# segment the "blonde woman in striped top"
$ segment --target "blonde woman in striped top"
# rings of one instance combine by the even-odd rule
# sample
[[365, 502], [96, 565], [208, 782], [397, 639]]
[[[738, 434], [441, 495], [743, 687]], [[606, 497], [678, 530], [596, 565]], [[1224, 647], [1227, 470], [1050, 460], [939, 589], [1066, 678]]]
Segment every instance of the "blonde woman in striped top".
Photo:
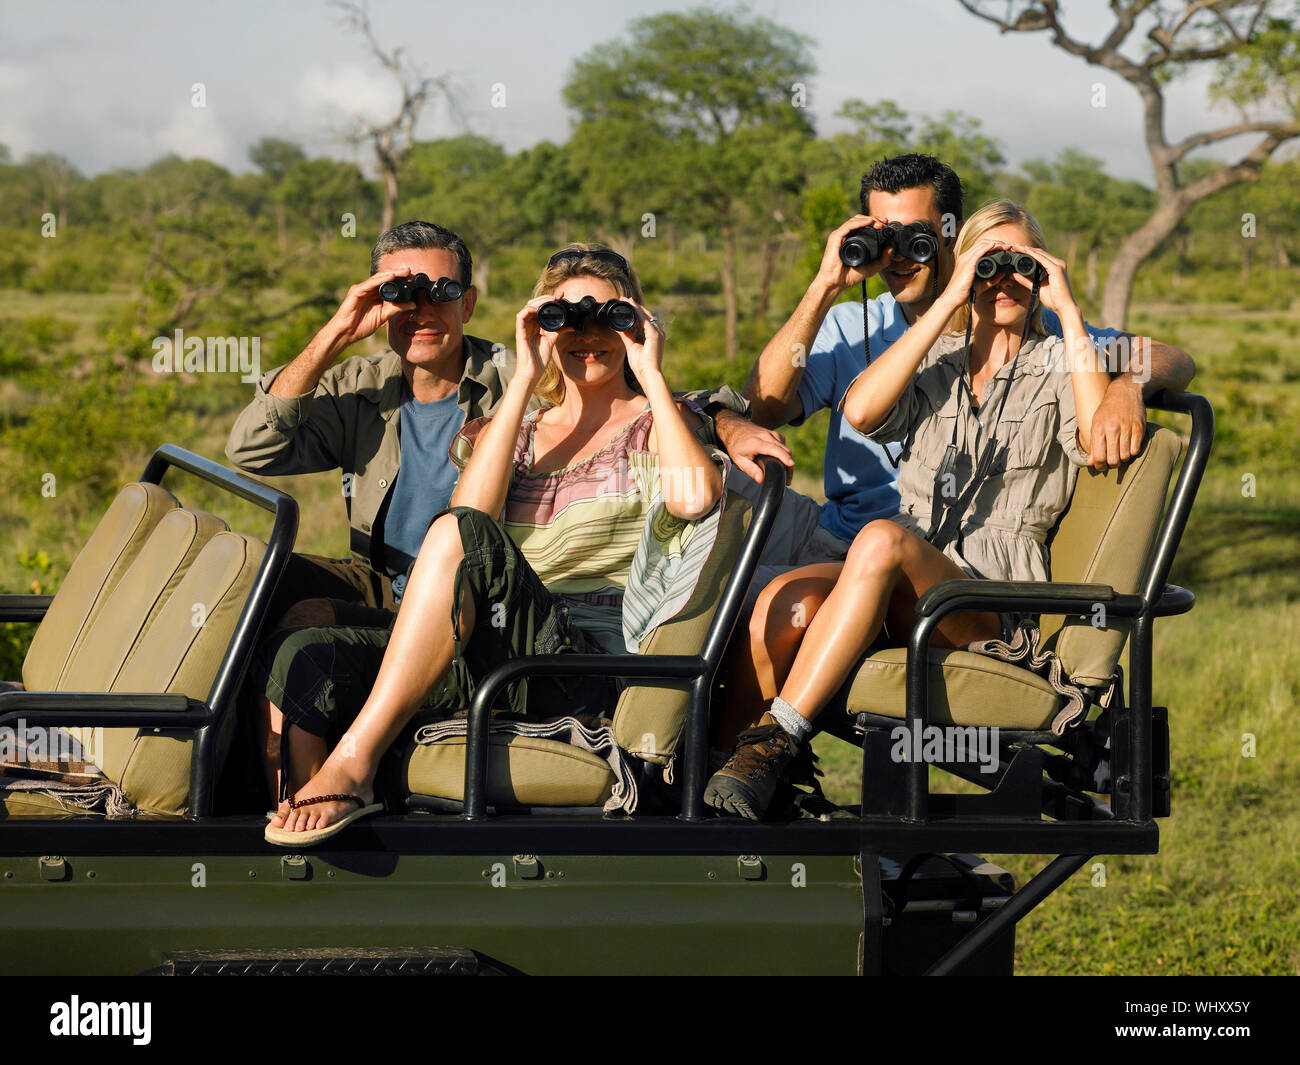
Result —
[[[374, 779], [379, 759], [421, 707], [445, 710], [467, 705], [474, 680], [511, 656], [570, 651], [635, 651], [639, 639], [685, 604], [716, 533], [727, 460], [698, 441], [699, 417], [673, 398], [662, 371], [665, 331], [645, 309], [638, 279], [621, 256], [597, 245], [574, 244], [552, 257], [516, 322], [517, 369], [494, 416], [467, 424], [453, 444], [452, 457], [464, 468], [449, 509], [433, 521], [414, 565], [370, 695], [331, 752], [272, 821], [267, 839], [290, 846], [318, 842], [373, 809]], [[599, 677], [522, 682], [511, 691], [512, 710], [552, 715], [607, 701], [615, 692]], [[625, 333], [601, 324], [594, 313], [553, 333], [540, 329], [537, 309], [552, 298], [577, 304], [589, 296], [598, 306], [619, 298], [634, 305], [638, 322]], [[526, 416], [535, 392], [546, 407]]]

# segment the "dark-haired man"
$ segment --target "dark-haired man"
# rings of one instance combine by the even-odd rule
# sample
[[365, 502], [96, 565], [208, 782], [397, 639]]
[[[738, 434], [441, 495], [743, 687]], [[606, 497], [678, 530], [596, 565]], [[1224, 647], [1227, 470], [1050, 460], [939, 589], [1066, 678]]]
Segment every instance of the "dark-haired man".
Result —
[[[789, 490], [750, 589], [751, 604], [777, 575], [800, 567], [842, 561], [857, 533], [870, 521], [897, 514], [899, 506], [895, 467], [899, 455], [855, 432], [838, 410], [846, 389], [866, 365], [863, 304], [838, 301], [845, 291], [879, 273], [889, 290], [865, 304], [865, 331], [872, 361], [897, 340], [948, 284], [954, 265], [952, 248], [964, 216], [961, 182], [953, 169], [929, 155], [909, 154], [878, 161], [861, 179], [861, 212], [830, 233], [819, 269], [794, 312], [761, 352], [744, 387], [756, 427], [796, 426], [823, 407], [831, 410], [824, 462], [825, 505]], [[1115, 374], [1093, 423], [1093, 466], [1117, 466], [1140, 451], [1147, 416], [1142, 396], [1163, 388], [1183, 390], [1195, 374], [1195, 364], [1183, 351], [1142, 337], [1140, 343], [1121, 331], [1088, 327], [1090, 334], [1113, 352], [1134, 352], [1131, 368], [1126, 360]], [[738, 729], [751, 721], [775, 670], [774, 661], [755, 661], [755, 646], [772, 647], [764, 632], [751, 631], [751, 641], [739, 641], [731, 670], [730, 695], [715, 737], [719, 752], [728, 749]], [[888, 248], [877, 261], [855, 268], [843, 265], [839, 253], [844, 238], [856, 228], [925, 222], [939, 239], [938, 255], [921, 265]], [[734, 473], [729, 485], [753, 497], [756, 488]], [[1059, 323], [1054, 313], [1044, 310], [1046, 326], [1060, 333]], [[760, 626], [766, 610], [759, 610], [751, 627]], [[782, 603], [771, 607], [779, 614], [790, 604]], [[796, 599], [802, 590], [789, 586]]]
[[[952, 246], [963, 219], [962, 188], [955, 171], [931, 156], [908, 154], [879, 161], [861, 178], [862, 211], [829, 234], [820, 268], [793, 314], [763, 349], [744, 387], [755, 424], [769, 428], [799, 424], [823, 407], [831, 411], [824, 466], [825, 505], [789, 500], [783, 510], [797, 513], [798, 521], [784, 513], [754, 584], [794, 566], [841, 559], [857, 532], [869, 521], [897, 513], [899, 503], [894, 465], [898, 458], [846, 425], [837, 408], [847, 387], [865, 367], [863, 305], [837, 302], [846, 290], [879, 273], [889, 290], [866, 304], [866, 331], [873, 361], [921, 315], [950, 280], [953, 264]], [[1115, 466], [1138, 452], [1146, 419], [1142, 396], [1163, 388], [1183, 390], [1196, 371], [1185, 352], [1152, 340], [1141, 350], [1134, 339], [1115, 345], [1128, 335], [1119, 330], [1088, 328], [1095, 340], [1107, 340], [1114, 351], [1143, 350], [1147, 357], [1117, 371], [1095, 421], [1093, 457], [1096, 467]], [[849, 232], [864, 226], [925, 221], [939, 238], [939, 253], [925, 265], [911, 262], [891, 247], [878, 261], [855, 269], [841, 263], [839, 247]], [[1054, 313], [1043, 312], [1049, 329], [1060, 329]], [[779, 554], [788, 548], [787, 562]]]

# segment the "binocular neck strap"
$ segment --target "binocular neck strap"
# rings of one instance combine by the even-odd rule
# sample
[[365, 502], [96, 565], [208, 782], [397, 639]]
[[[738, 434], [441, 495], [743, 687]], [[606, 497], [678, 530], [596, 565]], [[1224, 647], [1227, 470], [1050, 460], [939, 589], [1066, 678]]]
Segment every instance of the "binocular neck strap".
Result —
[[[1014, 380], [1016, 364], [1027, 337], [1038, 300], [1040, 281], [1034, 280], [1017, 351], [1012, 360], [1011, 366], [988, 437], [980, 451], [970, 480], [958, 498], [949, 505], [941, 503], [939, 517], [929, 539], [932, 544], [941, 550], [951, 540], [955, 539], [960, 550], [965, 515], [990, 467], [997, 447], [996, 432]], [[938, 471], [934, 490], [944, 498], [949, 498], [941, 489], [939, 481], [956, 471], [958, 427], [961, 421], [960, 415], [954, 421], [952, 437]], [[964, 349], [965, 363], [959, 379], [959, 388], [967, 391], [974, 407], [974, 398], [967, 377], [969, 371], [970, 345], [973, 327], [973, 306], [975, 295], [973, 285], [969, 295], [969, 306], [972, 311], [968, 316]]]

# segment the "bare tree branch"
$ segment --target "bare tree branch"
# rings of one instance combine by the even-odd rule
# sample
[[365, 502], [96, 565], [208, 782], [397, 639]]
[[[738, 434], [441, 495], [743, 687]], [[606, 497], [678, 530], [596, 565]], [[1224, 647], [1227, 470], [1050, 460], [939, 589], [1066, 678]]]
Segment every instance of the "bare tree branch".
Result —
[[1300, 123], [1290, 122], [1253, 122], [1247, 121], [1190, 136], [1179, 142], [1168, 147], [1164, 158], [1170, 163], [1175, 163], [1196, 148], [1244, 134], [1258, 132], [1282, 135], [1283, 139], [1300, 136]]
[[367, 142], [374, 153], [384, 185], [384, 200], [381, 229], [386, 230], [393, 225], [398, 191], [398, 170], [415, 140], [416, 129], [421, 113], [432, 95], [436, 93], [445, 100], [453, 116], [460, 118], [449, 77], [422, 77], [404, 65], [400, 46], [387, 51], [380, 44], [373, 30], [366, 0], [334, 0], [333, 5], [341, 11], [348, 27], [363, 37], [369, 50], [381, 67], [391, 72], [398, 85], [400, 104], [392, 118], [384, 122], [371, 122], [360, 115], [354, 116], [352, 132], [346, 137], [353, 148]]

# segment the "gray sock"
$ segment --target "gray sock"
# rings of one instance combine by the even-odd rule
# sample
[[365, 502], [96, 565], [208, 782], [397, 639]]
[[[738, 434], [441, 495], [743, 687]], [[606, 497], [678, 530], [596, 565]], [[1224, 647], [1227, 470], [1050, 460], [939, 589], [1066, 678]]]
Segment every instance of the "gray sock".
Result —
[[812, 723], [806, 719], [791, 705], [778, 696], [773, 701], [769, 712], [779, 725], [798, 743], [802, 743], [812, 732]]

